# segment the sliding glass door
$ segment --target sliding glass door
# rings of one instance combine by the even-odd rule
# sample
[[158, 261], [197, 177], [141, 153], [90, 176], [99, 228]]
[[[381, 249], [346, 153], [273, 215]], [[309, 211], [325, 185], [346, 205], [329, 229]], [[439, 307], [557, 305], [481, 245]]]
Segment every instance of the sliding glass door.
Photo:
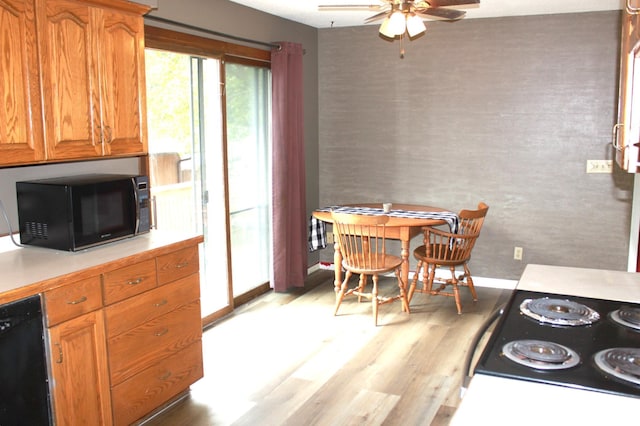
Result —
[[239, 296], [269, 281], [270, 267], [270, 193], [271, 183], [270, 163], [271, 155], [269, 142], [271, 133], [270, 120], [270, 75], [268, 69], [238, 64], [226, 64], [227, 132], [227, 142], [229, 181], [229, 196], [233, 268], [233, 296]]
[[268, 68], [237, 64], [227, 65], [220, 58], [196, 56], [166, 50], [146, 49], [149, 150], [155, 225], [160, 229], [203, 233], [205, 242], [201, 250], [201, 294], [203, 318], [212, 320], [233, 309], [235, 298], [264, 285], [269, 282], [270, 258], [270, 77]]

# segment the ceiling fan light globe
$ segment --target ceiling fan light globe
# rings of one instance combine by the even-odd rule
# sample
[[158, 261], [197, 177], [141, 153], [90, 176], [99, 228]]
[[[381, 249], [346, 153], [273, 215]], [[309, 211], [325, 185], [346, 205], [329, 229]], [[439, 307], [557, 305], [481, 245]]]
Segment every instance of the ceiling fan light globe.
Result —
[[389, 18], [389, 24], [390, 30], [394, 35], [399, 36], [405, 33], [406, 27], [406, 21], [405, 14], [400, 11], [395, 11]]
[[385, 18], [381, 25], [379, 29], [379, 33], [388, 38], [394, 38], [395, 34], [392, 30], [391, 26], [390, 25], [390, 18], [388, 17], [386, 18]]
[[406, 24], [407, 32], [411, 38], [418, 36], [426, 31], [426, 27], [424, 23], [421, 18], [414, 14], [413, 14], [407, 18]]

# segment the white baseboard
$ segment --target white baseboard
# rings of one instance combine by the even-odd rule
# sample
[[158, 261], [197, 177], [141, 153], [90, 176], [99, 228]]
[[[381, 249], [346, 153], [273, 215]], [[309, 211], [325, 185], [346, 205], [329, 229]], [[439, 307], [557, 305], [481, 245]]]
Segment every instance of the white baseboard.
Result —
[[481, 277], [477, 277], [473, 276], [474, 287], [484, 287], [511, 290], [515, 289], [518, 280], [511, 280], [491, 278]]
[[324, 268], [321, 268], [319, 263], [314, 265], [313, 265], [308, 268], [308, 275], [312, 274], [312, 273], [322, 269]]
[[[484, 287], [511, 290], [515, 288], [518, 280], [497, 279], [497, 278], [478, 277], [474, 276], [473, 280], [475, 287]], [[332, 263], [320, 262], [308, 268], [308, 273], [310, 274], [322, 269], [329, 270], [335, 269]], [[440, 270], [439, 268], [438, 273], [441, 276], [445, 276], [449, 274], [449, 270]], [[414, 273], [410, 271], [409, 275], [409, 279], [413, 279]]]

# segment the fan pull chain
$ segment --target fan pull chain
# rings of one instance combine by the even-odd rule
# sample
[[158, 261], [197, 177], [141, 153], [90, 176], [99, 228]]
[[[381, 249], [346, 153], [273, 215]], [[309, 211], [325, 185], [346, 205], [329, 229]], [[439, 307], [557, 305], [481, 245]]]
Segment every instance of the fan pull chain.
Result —
[[404, 43], [404, 34], [401, 34], [400, 37], [400, 58], [403, 59], [404, 59], [405, 54]]

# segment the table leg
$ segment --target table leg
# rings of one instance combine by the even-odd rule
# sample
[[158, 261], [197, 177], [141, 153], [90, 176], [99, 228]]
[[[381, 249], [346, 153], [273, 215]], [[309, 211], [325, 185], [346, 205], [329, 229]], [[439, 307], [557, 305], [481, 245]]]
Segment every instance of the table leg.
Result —
[[341, 269], [342, 257], [339, 246], [339, 245], [336, 241], [334, 244], [334, 290], [337, 295], [340, 289], [342, 283], [342, 279], [341, 277], [342, 273]]
[[410, 240], [403, 238], [401, 241], [401, 259], [402, 257], [401, 273], [402, 283], [404, 287], [405, 295], [408, 288], [409, 264], [409, 252]]

